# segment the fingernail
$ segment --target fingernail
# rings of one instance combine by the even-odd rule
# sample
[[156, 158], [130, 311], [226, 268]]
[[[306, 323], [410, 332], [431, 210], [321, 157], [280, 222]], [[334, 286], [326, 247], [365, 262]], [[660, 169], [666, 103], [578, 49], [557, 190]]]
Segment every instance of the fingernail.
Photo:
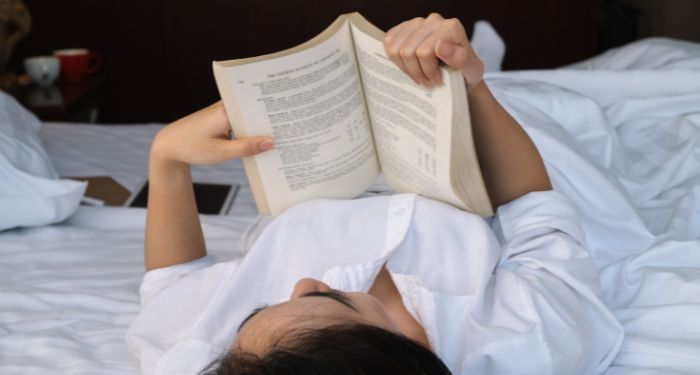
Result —
[[438, 54], [439, 54], [444, 57], [450, 57], [454, 50], [454, 46], [450, 43], [443, 43], [442, 41], [438, 41], [438, 43], [436, 47]]
[[258, 144], [259, 149], [262, 151], [266, 151], [273, 148], [273, 144], [272, 140], [268, 139], [267, 139], [260, 141]]

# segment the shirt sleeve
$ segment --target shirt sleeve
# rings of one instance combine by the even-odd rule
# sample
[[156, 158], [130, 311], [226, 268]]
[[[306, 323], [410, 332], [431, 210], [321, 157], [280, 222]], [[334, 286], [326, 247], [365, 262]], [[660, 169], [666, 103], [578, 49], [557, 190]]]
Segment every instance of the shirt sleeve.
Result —
[[151, 300], [154, 295], [173, 284], [178, 280], [192, 273], [203, 269], [218, 263], [218, 258], [212, 255], [207, 255], [203, 257], [190, 262], [178, 264], [167, 267], [155, 269], [147, 272], [144, 276], [139, 291], [141, 299], [141, 306], [145, 306], [147, 302]]
[[237, 268], [239, 261], [221, 262], [217, 263], [215, 257], [207, 256], [190, 262], [153, 270], [146, 273], [140, 289], [141, 297], [141, 309], [127, 330], [126, 341], [128, 349], [139, 361], [142, 374], [153, 374], [162, 373], [160, 369], [170, 357], [184, 351], [191, 353], [181, 359], [191, 359], [193, 364], [197, 358], [211, 358], [217, 355], [217, 350], [206, 343], [193, 340], [190, 336], [203, 316], [216, 301], [217, 293]]
[[242, 241], [243, 245], [243, 249], [244, 253], [249, 252], [260, 236], [274, 219], [272, 216], [266, 215], [258, 215], [254, 222], [250, 224], [244, 233]]
[[[492, 282], [495, 289], [496, 304], [512, 312], [510, 319], [517, 318], [529, 321], [539, 338], [544, 373], [556, 373], [561, 372], [586, 374], [603, 372], [611, 363], [621, 344], [623, 333], [621, 326], [599, 298], [600, 291], [598, 273], [588, 253], [582, 245], [585, 241], [576, 209], [566, 197], [555, 191], [530, 193], [508, 204], [498, 207], [496, 218], [492, 224], [495, 233], [502, 245], [502, 252]], [[497, 293], [500, 287], [516, 290], [516, 294]]]

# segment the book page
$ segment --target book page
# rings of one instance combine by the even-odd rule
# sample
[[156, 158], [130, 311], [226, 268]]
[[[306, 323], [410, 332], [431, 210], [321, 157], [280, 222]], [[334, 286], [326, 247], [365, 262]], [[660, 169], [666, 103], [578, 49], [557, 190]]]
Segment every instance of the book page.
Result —
[[406, 192], [414, 192], [462, 207], [462, 203], [453, 191], [450, 176], [452, 125], [452, 101], [450, 80], [446, 79], [443, 86], [430, 90], [417, 85], [390, 61], [386, 55], [381, 41], [352, 24], [352, 30], [356, 54], [362, 78], [377, 151], [382, 171], [390, 185], [399, 191]]
[[249, 64], [225, 66], [223, 78], [229, 81], [237, 103], [242, 131], [235, 131], [237, 135], [270, 135], [276, 144], [273, 150], [254, 157], [270, 211], [274, 215], [297, 202], [313, 198], [352, 198], [364, 191], [378, 175], [379, 171], [364, 101], [360, 78], [355, 60], [349, 26], [346, 20], [337, 33], [308, 49], [288, 55]]

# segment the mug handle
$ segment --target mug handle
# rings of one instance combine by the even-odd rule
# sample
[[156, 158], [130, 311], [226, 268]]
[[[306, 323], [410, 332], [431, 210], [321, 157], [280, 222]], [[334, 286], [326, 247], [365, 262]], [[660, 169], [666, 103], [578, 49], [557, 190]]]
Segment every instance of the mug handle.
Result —
[[86, 73], [86, 74], [91, 75], [98, 71], [102, 64], [102, 58], [99, 54], [95, 53], [90, 53], [90, 59]]

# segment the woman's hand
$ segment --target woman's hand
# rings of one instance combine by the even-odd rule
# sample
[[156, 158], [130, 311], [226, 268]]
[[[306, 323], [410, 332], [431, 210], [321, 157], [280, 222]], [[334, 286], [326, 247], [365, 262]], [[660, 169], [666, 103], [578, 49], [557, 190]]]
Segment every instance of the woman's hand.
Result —
[[152, 145], [151, 156], [165, 162], [174, 162], [186, 164], [213, 164], [222, 162], [230, 159], [254, 155], [272, 148], [273, 144], [269, 137], [253, 137], [237, 139], [231, 139], [230, 125], [221, 101], [210, 106], [176, 121], [159, 131]]
[[384, 39], [384, 46], [387, 54], [394, 63], [418, 83], [429, 87], [442, 84], [442, 79], [438, 66], [440, 60], [461, 72], [467, 84], [472, 129], [481, 169], [492, 205], [496, 207], [511, 201], [531, 191], [551, 190], [551, 184], [539, 152], [526, 133], [517, 122], [495, 99], [483, 80], [483, 64], [472, 48], [461, 23], [456, 19], [445, 19], [437, 13], [432, 13], [426, 18], [417, 18], [402, 23], [388, 31]]
[[145, 265], [147, 270], [165, 267], [195, 260], [206, 255], [206, 249], [195, 202], [190, 169], [190, 164], [211, 164], [218, 163], [234, 158], [254, 155], [272, 148], [272, 140], [268, 137], [254, 137], [238, 139], [231, 139], [230, 126], [223, 105], [219, 102], [174, 122], [159, 131], [152, 144], [149, 165], [149, 190], [145, 242]]
[[442, 78], [438, 67], [439, 59], [449, 66], [462, 72], [469, 89], [473, 88], [482, 81], [484, 70], [483, 64], [472, 48], [466, 35], [464, 28], [458, 19], [445, 19], [437, 13], [432, 13], [426, 18], [418, 17], [400, 24], [389, 30], [385, 36], [384, 41], [385, 50], [389, 58], [418, 84], [422, 84], [428, 87], [442, 85]]

